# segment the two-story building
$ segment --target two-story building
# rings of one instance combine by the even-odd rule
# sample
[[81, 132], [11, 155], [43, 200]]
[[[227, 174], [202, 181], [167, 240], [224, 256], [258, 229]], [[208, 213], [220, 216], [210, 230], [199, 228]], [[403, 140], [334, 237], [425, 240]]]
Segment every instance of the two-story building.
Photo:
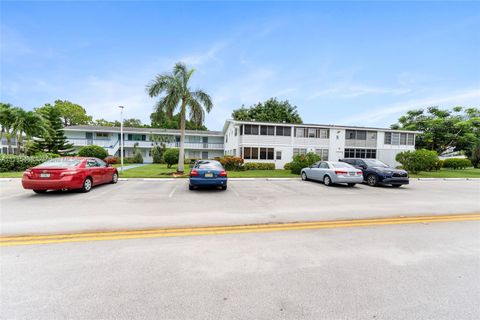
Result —
[[[88, 145], [97, 145], [106, 149], [110, 155], [115, 155], [120, 156], [120, 127], [87, 126], [84, 125], [80, 126], [71, 126], [64, 128], [65, 134], [70, 143], [74, 145], [76, 149]], [[171, 129], [139, 128], [132, 128], [126, 127], [123, 129], [124, 141], [124, 156], [127, 157], [133, 156], [135, 146], [142, 154], [145, 163], [151, 163], [153, 160], [150, 151], [155, 144], [155, 136], [160, 135], [166, 137], [167, 142], [165, 143], [167, 148], [178, 148], [180, 139], [180, 131]], [[218, 131], [206, 131], [186, 130], [185, 137], [185, 158], [190, 159], [207, 159], [222, 156], [224, 155], [223, 133]]]
[[310, 152], [314, 152], [321, 156], [323, 160], [330, 160], [334, 161], [344, 158], [375, 158], [394, 166], [400, 165], [394, 159], [399, 152], [415, 149], [415, 131], [405, 131], [380, 128], [329, 125], [309, 124], [295, 124], [256, 122], [227, 120], [223, 129], [225, 154], [242, 157], [247, 162], [274, 162], [277, 169], [282, 168], [287, 163], [291, 161], [293, 156]]
[[[375, 158], [394, 166], [400, 165], [395, 161], [395, 157], [399, 152], [415, 149], [415, 135], [419, 132], [386, 129], [380, 128], [314, 124], [291, 124], [227, 120], [222, 131], [205, 131], [187, 130], [185, 136], [185, 159], [209, 159], [225, 155], [233, 155], [241, 157], [247, 162], [272, 162], [279, 169], [292, 160], [292, 156], [314, 152], [318, 154], [325, 160], [337, 160], [343, 158]], [[98, 145], [106, 149], [110, 155], [120, 156], [120, 127], [85, 126], [64, 127], [65, 134], [68, 139], [77, 149], [86, 145]], [[180, 135], [180, 130], [147, 128], [133, 128], [125, 127], [124, 132], [124, 157], [133, 156], [135, 146], [141, 151], [145, 164], [153, 161], [150, 152], [155, 143], [155, 136], [163, 136], [167, 139], [166, 148], [179, 147]], [[1, 152], [6, 154], [6, 146], [2, 140]]]

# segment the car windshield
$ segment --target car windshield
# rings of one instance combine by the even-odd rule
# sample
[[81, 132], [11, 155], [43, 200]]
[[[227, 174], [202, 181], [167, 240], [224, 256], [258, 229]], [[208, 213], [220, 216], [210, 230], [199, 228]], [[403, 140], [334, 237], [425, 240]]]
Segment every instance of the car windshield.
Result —
[[330, 162], [331, 165], [336, 168], [353, 168], [350, 164], [342, 162]]
[[196, 167], [199, 169], [210, 169], [223, 170], [223, 167], [220, 162], [214, 161], [201, 161], [199, 162], [198, 162]]
[[45, 167], [75, 167], [81, 163], [82, 161], [81, 159], [67, 158], [55, 158], [57, 159], [52, 159], [45, 162], [38, 166]]
[[378, 160], [374, 159], [367, 159], [363, 160], [368, 166], [373, 167], [378, 167], [389, 168], [389, 166], [382, 162]]

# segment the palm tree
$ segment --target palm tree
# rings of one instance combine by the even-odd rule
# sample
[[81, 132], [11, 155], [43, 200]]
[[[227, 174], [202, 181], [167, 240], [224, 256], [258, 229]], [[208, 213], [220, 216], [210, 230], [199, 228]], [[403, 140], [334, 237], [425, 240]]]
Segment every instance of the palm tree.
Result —
[[179, 109], [181, 134], [180, 137], [180, 146], [177, 172], [183, 173], [184, 169], [184, 148], [185, 132], [186, 114], [188, 109], [190, 121], [200, 124], [204, 123], [205, 111], [209, 113], [213, 106], [213, 104], [210, 96], [202, 90], [198, 90], [192, 91], [187, 84], [195, 70], [187, 68], [185, 64], [180, 62], [175, 65], [171, 74], [163, 74], [157, 75], [155, 79], [147, 86], [147, 91], [150, 97], [156, 97], [164, 93], [164, 94], [157, 103], [155, 107], [155, 112], [165, 112], [169, 118], [172, 118], [176, 110]]
[[11, 104], [5, 103], [0, 103], [0, 124], [1, 128], [0, 135], [0, 140], [5, 136], [7, 143], [7, 153], [10, 154], [12, 150], [12, 146], [11, 139], [14, 134], [14, 124], [16, 119], [16, 115], [15, 108], [12, 107]]
[[17, 136], [17, 154], [20, 154], [21, 149], [23, 146], [23, 139], [25, 135], [28, 139], [31, 137], [40, 136], [46, 129], [46, 125], [45, 121], [39, 113], [32, 111], [26, 111], [20, 108], [14, 108], [15, 116], [15, 121], [13, 127], [13, 131]]

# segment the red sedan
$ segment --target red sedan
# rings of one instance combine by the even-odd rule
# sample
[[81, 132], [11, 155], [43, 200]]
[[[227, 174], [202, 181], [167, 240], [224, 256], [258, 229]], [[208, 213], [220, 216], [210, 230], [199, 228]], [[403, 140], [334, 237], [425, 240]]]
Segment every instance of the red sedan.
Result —
[[100, 159], [95, 158], [73, 157], [64, 157], [49, 160], [39, 165], [25, 171], [22, 178], [22, 184], [25, 189], [31, 189], [37, 193], [43, 193], [49, 190], [57, 190], [80, 189], [84, 192], [89, 192], [93, 186], [108, 183], [117, 183], [118, 179], [118, 172], [116, 168], [110, 166]]

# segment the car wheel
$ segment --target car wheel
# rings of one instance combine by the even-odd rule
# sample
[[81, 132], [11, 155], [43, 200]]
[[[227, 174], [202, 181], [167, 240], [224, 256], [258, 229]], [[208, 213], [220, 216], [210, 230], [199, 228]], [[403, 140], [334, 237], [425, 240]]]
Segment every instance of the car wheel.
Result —
[[114, 184], [118, 182], [118, 174], [117, 172], [113, 172], [115, 173], [113, 174], [111, 183]]
[[189, 190], [193, 190], [196, 188], [194, 186], [190, 185], [189, 186]]
[[225, 185], [226, 186], [222, 186], [221, 189], [223, 190], [227, 190], [227, 186]]
[[301, 174], [301, 178], [303, 181], [307, 181], [308, 179], [308, 178], [305, 172], [302, 172]]
[[39, 194], [45, 193], [48, 191], [46, 190], [32, 190], [36, 193]]
[[397, 184], [391, 186], [394, 188], [398, 188], [402, 186], [403, 185]]
[[371, 175], [368, 175], [366, 181], [367, 179], [367, 184], [370, 186], [377, 186], [378, 182], [378, 181], [377, 177], [373, 174], [369, 174]]
[[348, 187], [354, 187], [356, 184], [357, 183], [348, 183]]
[[86, 178], [83, 183], [82, 188], [82, 192], [86, 192], [85, 193], [90, 191], [92, 187], [93, 183], [92, 184], [92, 179], [90, 178]]
[[327, 175], [326, 175], [323, 180], [324, 184], [327, 186], [331, 186], [332, 182], [330, 177]]

